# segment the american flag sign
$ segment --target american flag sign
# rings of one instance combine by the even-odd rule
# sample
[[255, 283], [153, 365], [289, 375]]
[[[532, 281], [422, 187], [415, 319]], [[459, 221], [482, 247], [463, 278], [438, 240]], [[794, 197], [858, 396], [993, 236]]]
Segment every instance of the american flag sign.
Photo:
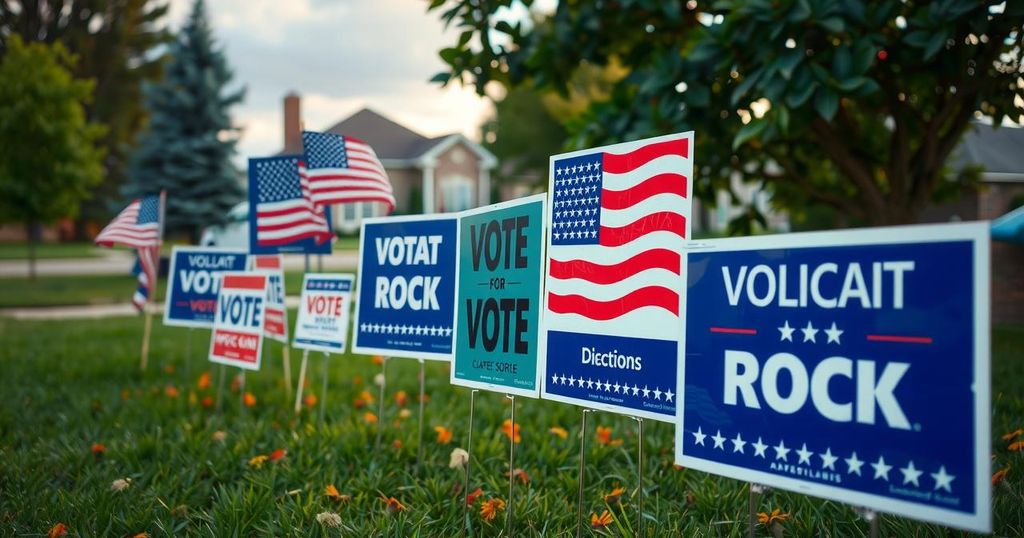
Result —
[[681, 252], [688, 237], [692, 202], [692, 132], [558, 155], [551, 158], [549, 191], [551, 214], [544, 325], [545, 398], [669, 422], [674, 417], [676, 364], [684, 319], [680, 306], [685, 284]]
[[250, 229], [250, 233], [255, 233], [257, 246], [281, 246], [312, 237], [320, 245], [334, 237], [327, 224], [323, 207], [316, 207], [312, 199], [307, 179], [299, 174], [300, 159], [297, 155], [265, 158], [253, 158], [249, 159], [250, 173], [250, 198], [256, 201], [255, 230]]
[[164, 194], [159, 194], [134, 200], [123, 210], [98, 234], [94, 241], [97, 245], [106, 247], [121, 246], [134, 247], [137, 252], [137, 260], [132, 272], [138, 278], [138, 285], [132, 299], [133, 305], [141, 312], [151, 296], [152, 288], [157, 276], [160, 246], [162, 241], [162, 229], [161, 222]]
[[313, 201], [318, 206], [337, 203], [348, 203], [362, 201], [387, 203], [389, 213], [393, 210], [395, 203], [392, 187], [386, 171], [372, 148], [363, 141], [353, 137], [327, 133], [303, 131], [304, 161], [300, 163], [300, 171], [308, 180]]

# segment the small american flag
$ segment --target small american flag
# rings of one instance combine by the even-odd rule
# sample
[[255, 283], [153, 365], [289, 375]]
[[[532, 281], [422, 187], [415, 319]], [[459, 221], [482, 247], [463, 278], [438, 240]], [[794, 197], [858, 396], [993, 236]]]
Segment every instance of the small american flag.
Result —
[[257, 204], [256, 211], [257, 245], [281, 245], [308, 238], [314, 238], [319, 245], [332, 238], [333, 234], [329, 229], [322, 207], [315, 207], [306, 178], [299, 173], [299, 157], [292, 156], [250, 159], [250, 167], [256, 168], [255, 181], [250, 184], [250, 189], [255, 189]]
[[121, 246], [135, 247], [137, 254], [137, 261], [132, 272], [138, 277], [138, 287], [132, 299], [133, 304], [141, 313], [149, 299], [157, 276], [160, 246], [162, 241], [161, 217], [163, 210], [163, 194], [150, 196], [135, 200], [130, 204], [110, 223], [103, 229], [95, 239], [95, 244], [106, 247]]
[[308, 178], [313, 201], [318, 206], [329, 204], [363, 201], [387, 203], [389, 213], [393, 210], [395, 203], [392, 187], [386, 171], [372, 148], [364, 142], [350, 136], [304, 131], [303, 140], [305, 159], [300, 165], [300, 172]]
[[690, 214], [688, 175], [693, 168], [689, 158], [690, 139], [685, 135], [658, 139], [621, 154], [598, 151], [576, 153], [553, 160], [551, 249], [547, 296], [549, 313], [557, 326], [557, 318], [584, 317], [597, 327], [605, 322], [642, 323], [653, 331], [678, 330], [682, 246], [687, 236], [687, 220]]

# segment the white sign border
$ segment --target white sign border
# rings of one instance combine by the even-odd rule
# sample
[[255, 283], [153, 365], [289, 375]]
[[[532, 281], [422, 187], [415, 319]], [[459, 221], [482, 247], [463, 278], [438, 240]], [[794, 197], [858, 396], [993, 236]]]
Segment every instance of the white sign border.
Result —
[[[259, 325], [259, 330], [258, 343], [256, 355], [256, 361], [254, 364], [238, 361], [227, 360], [213, 355], [213, 350], [215, 342], [215, 335], [213, 326], [211, 330], [210, 347], [208, 353], [208, 361], [218, 364], [235, 367], [246, 370], [255, 371], [259, 371], [262, 363], [263, 344], [266, 337], [264, 333], [265, 321], [265, 310], [263, 315], [261, 315], [261, 321]], [[228, 271], [223, 273], [222, 278], [229, 275], [248, 276], [260, 276], [264, 278], [263, 295], [264, 306], [266, 303], [267, 287], [269, 280], [265, 274], [248, 271]], [[220, 293], [218, 293], [218, 307], [219, 305], [219, 297]], [[223, 281], [222, 286], [219, 291], [223, 289]]]
[[[356, 274], [351, 273], [304, 273], [299, 310], [296, 316], [296, 327], [292, 334], [291, 347], [298, 349], [328, 353], [345, 354], [349, 347], [350, 339], [350, 323], [351, 316], [349, 310], [352, 305]], [[309, 277], [320, 278], [326, 277], [338, 280], [348, 280], [350, 284], [348, 294], [349, 304], [345, 306], [345, 311], [342, 315], [342, 324], [344, 333], [341, 350], [298, 340], [299, 322], [307, 290], [306, 285]]]
[[[213, 326], [213, 322], [208, 323], [196, 321], [181, 320], [169, 317], [172, 302], [169, 294], [173, 288], [173, 280], [175, 276], [176, 262], [177, 253], [181, 250], [195, 251], [205, 254], [222, 254], [239, 255], [247, 257], [245, 267], [248, 267], [250, 257], [247, 251], [212, 247], [178, 245], [174, 245], [171, 254], [168, 277], [165, 287], [164, 301], [163, 324], [167, 326], [195, 328], [204, 328], [212, 330]], [[221, 273], [228, 271], [218, 271]]]
[[[408, 215], [365, 218], [361, 220], [359, 250], [358, 249], [357, 286], [353, 291], [356, 305], [352, 334], [352, 353], [363, 355], [379, 355], [387, 357], [421, 359], [439, 361], [450, 362], [454, 354], [455, 344], [454, 336], [455, 312], [456, 304], [452, 304], [452, 351], [448, 353], [386, 349], [358, 345], [358, 331], [361, 309], [359, 298], [364, 275], [363, 266], [363, 252], [366, 234], [365, 229], [367, 225], [430, 220], [455, 220], [455, 255], [458, 255], [460, 212], [414, 215]], [[457, 296], [458, 272], [458, 262], [457, 257], [454, 264], [454, 278], [455, 292]]]
[[[543, 325], [539, 335], [539, 349], [541, 353], [538, 362], [541, 378], [541, 399], [573, 405], [584, 408], [608, 412], [624, 416], [629, 416], [666, 423], [676, 423], [675, 415], [667, 415], [618, 405], [578, 399], [547, 392], [547, 330]], [[548, 195], [554, 192], [554, 164], [556, 159], [570, 158], [613, 149], [631, 151], [648, 144], [678, 139], [689, 140], [691, 172], [687, 180], [687, 199], [693, 202], [694, 146], [696, 134], [694, 130], [568, 152], [550, 156], [549, 161]], [[676, 357], [677, 379], [684, 352], [684, 335], [680, 335], [676, 341]], [[686, 243], [693, 243], [691, 227], [692, 214], [686, 220]], [[550, 272], [550, 256], [547, 250], [550, 245], [550, 238], [545, 241], [546, 255], [545, 275]], [[683, 324], [686, 319], [685, 300], [685, 289], [680, 298], [680, 310], [683, 314]], [[688, 275], [685, 263], [682, 264], [681, 287], [685, 288]], [[548, 296], [545, 289], [542, 313], [548, 311]], [[633, 336], [611, 333], [607, 335], [628, 338]], [[682, 398], [676, 386], [677, 397]], [[676, 403], [677, 414], [680, 406]]]
[[[973, 242], [974, 308], [975, 475], [972, 481], [976, 495], [974, 514], [938, 508], [878, 495], [859, 492], [696, 458], [683, 453], [685, 430], [684, 422], [685, 412], [681, 401], [677, 407], [675, 439], [675, 464], [738, 480], [781, 488], [799, 493], [873, 509], [879, 511], [972, 531], [990, 533], [992, 529], [992, 515], [990, 477], [991, 471], [990, 274], [990, 254], [989, 223], [981, 222], [903, 226], [837, 231], [813, 232], [721, 239], [692, 243], [684, 254], [684, 265], [688, 268], [689, 252], [706, 250], [716, 252], [831, 246], [887, 245], [911, 243], [944, 243], [964, 240]], [[677, 370], [678, 386], [685, 387], [685, 355]]]
[[[458, 279], [456, 283], [456, 299], [453, 335], [453, 354], [449, 380], [451, 385], [494, 392], [539, 399], [541, 387], [540, 359], [541, 355], [540, 337], [544, 310], [544, 279], [547, 260], [546, 254], [547, 232], [547, 194], [541, 193], [464, 211], [460, 215], [459, 221], [460, 247], [461, 249], [461, 230], [462, 218], [536, 203], [541, 203], [541, 231], [540, 236], [541, 260], [538, 266], [540, 288], [537, 300], [538, 313], [537, 320], [537, 332], [538, 338], [535, 344], [535, 385], [533, 390], [496, 384], [457, 378], [455, 366], [455, 351], [458, 340], [458, 290], [462, 283]], [[459, 251], [457, 247], [456, 263], [460, 261]]]

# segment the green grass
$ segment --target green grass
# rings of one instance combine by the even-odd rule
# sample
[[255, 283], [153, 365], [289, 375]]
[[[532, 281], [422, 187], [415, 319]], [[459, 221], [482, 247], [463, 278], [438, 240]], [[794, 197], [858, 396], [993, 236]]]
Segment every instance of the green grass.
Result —
[[[26, 277], [0, 278], [0, 308], [11, 307], [37, 307], [129, 303], [136, 287], [136, 278], [128, 274], [122, 275], [64, 275], [38, 276], [34, 281]], [[300, 296], [303, 276], [301, 272], [286, 272], [285, 278], [286, 296]], [[155, 301], [163, 301], [167, 279], [159, 278]]]
[[[383, 448], [375, 448], [376, 428], [366, 424], [352, 401], [363, 388], [377, 394], [371, 379], [381, 370], [366, 357], [336, 356], [329, 360], [329, 397], [321, 394], [323, 355], [310, 357], [310, 389], [326, 404], [327, 422], [319, 424], [315, 411], [294, 416], [282, 385], [280, 344], [270, 344], [264, 354], [262, 371], [248, 374], [249, 389], [259, 400], [254, 408], [241, 411], [237, 394], [229, 391], [222, 414], [198, 404], [216, 389], [198, 390], [195, 382], [201, 371], [219, 372], [203, 361], [209, 332], [154, 326], [151, 364], [147, 372], [137, 370], [141, 318], [70, 322], [0, 322], [0, 535], [41, 535], [57, 522], [67, 523], [72, 536], [122, 536], [145, 531], [154, 536], [458, 536], [461, 518], [463, 473], [448, 468], [450, 449], [466, 445], [469, 392], [449, 386], [446, 364], [428, 362], [424, 460], [421, 476], [415, 475], [417, 361], [389, 360]], [[516, 447], [517, 463], [531, 478], [516, 490], [517, 536], [564, 536], [575, 528], [580, 408], [521, 398], [516, 409], [524, 441]], [[742, 483], [672, 466], [672, 426], [647, 421], [644, 478], [647, 526], [650, 536], [746, 536], [747, 486]], [[1023, 425], [1024, 327], [996, 328], [993, 349], [993, 416], [995, 469], [1011, 466], [1010, 475], [994, 492], [995, 533], [1001, 536], [1024, 535], [1024, 454], [1007, 452], [999, 434]], [[619, 484], [628, 487], [621, 515], [606, 536], [629, 535], [636, 518], [636, 449], [634, 420], [599, 412], [590, 424], [609, 426], [624, 443], [618, 447], [599, 446], [588, 434], [586, 513], [606, 509], [602, 496]], [[868, 526], [847, 506], [793, 493], [772, 490], [760, 498], [759, 511], [780, 508], [792, 516], [783, 526], [787, 536], [864, 536]], [[504, 396], [481, 392], [478, 396], [474, 442], [474, 482], [486, 495], [507, 499], [507, 439], [499, 427], [510, 411]], [[968, 534], [885, 515], [882, 536], [964, 536]], [[497, 536], [502, 529], [504, 513], [490, 525], [474, 510], [469, 519], [481, 536]], [[247, 465], [251, 457], [287, 448], [287, 458], [259, 469]], [[342, 528], [327, 531], [315, 520], [324, 510], [340, 513]], [[412, 416], [400, 420], [394, 397], [397, 389], [408, 392]], [[408, 510], [388, 516], [379, 495], [396, 496]], [[452, 445], [437, 444], [433, 426], [445, 426], [455, 431]], [[322, 494], [330, 483], [352, 500], [336, 504]], [[130, 478], [132, 485], [122, 492], [111, 492], [112, 480]], [[108, 447], [104, 458], [93, 458], [89, 446], [98, 442]], [[569, 429], [568, 440], [547, 433], [552, 425]], [[300, 354], [292, 352], [292, 374], [297, 377]], [[227, 432], [223, 443], [211, 440], [215, 431]], [[190, 337], [193, 351], [190, 364], [184, 358]], [[167, 396], [165, 387], [176, 387], [180, 396]]]
[[[41, 243], [37, 245], [36, 250], [37, 259], [57, 259], [98, 257], [102, 255], [102, 251], [91, 243], [83, 242], [69, 242], [67, 243]], [[26, 264], [29, 256], [27, 244], [19, 242], [0, 242], [0, 260], [26, 260]]]

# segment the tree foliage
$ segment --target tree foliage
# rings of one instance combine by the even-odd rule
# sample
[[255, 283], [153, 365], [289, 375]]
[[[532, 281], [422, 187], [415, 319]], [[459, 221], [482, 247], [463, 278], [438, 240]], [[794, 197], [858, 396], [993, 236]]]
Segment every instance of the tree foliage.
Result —
[[23, 43], [19, 37], [13, 36], [7, 40], [7, 50], [0, 64], [0, 222], [20, 222], [25, 224], [32, 242], [36, 239], [38, 225], [55, 222], [59, 218], [76, 215], [82, 200], [88, 198], [92, 187], [102, 179], [102, 151], [96, 144], [105, 132], [103, 126], [88, 122], [83, 105], [89, 101], [94, 84], [90, 81], [74, 79], [71, 71], [76, 59], [61, 44]]
[[763, 182], [782, 206], [795, 211], [815, 205], [833, 208], [855, 223], [886, 224], [912, 222], [935, 197], [955, 193], [970, 184], [949, 171], [944, 164], [972, 120], [987, 115], [997, 126], [1005, 119], [1020, 122], [1024, 106], [1022, 33], [1024, 3], [960, 0], [866, 2], [855, 0], [720, 0], [712, 3], [650, 0], [562, 0], [551, 17], [552, 25], [510, 21], [497, 12], [515, 3], [531, 5], [533, 1], [434, 0], [431, 5], [445, 22], [463, 30], [457, 43], [439, 53], [450, 69], [436, 76], [434, 81], [474, 83], [480, 92], [489, 81], [564, 91], [579, 66], [619, 62], [630, 71], [607, 99], [590, 105], [576, 133], [582, 143], [596, 144], [689, 129], [697, 130], [697, 191], [707, 199], [714, 188], [728, 188], [729, 174], [738, 174], [746, 181]]
[[125, 193], [132, 197], [167, 189], [165, 223], [167, 234], [184, 233], [196, 242], [204, 227], [225, 223], [228, 210], [240, 201], [243, 195], [239, 172], [231, 162], [237, 139], [237, 132], [232, 125], [228, 109], [242, 100], [245, 89], [229, 90], [228, 85], [233, 77], [223, 53], [215, 44], [202, 0], [196, 0], [189, 19], [171, 46], [164, 79], [160, 83], [147, 86], [146, 99], [150, 120], [132, 160], [131, 177]]
[[72, 70], [76, 77], [95, 81], [92, 100], [84, 105], [88, 120], [106, 125], [106, 133], [101, 142], [106, 149], [104, 181], [95, 189], [96, 196], [82, 207], [82, 217], [103, 223], [115, 211], [120, 209], [120, 190], [126, 178], [127, 158], [145, 118], [142, 93], [142, 81], [155, 79], [160, 73], [160, 58], [152, 49], [169, 41], [170, 35], [160, 24], [168, 10], [167, 3], [159, 0], [51, 0], [23, 1], [0, 0], [0, 57], [7, 52], [9, 36], [20, 36], [23, 42], [61, 43], [79, 58]]
[[567, 137], [566, 129], [554, 117], [540, 94], [523, 89], [513, 89], [495, 103], [495, 114], [482, 126], [484, 146], [495, 155], [502, 164], [494, 173], [497, 184], [524, 181], [534, 182], [546, 178], [549, 156], [560, 151]]

